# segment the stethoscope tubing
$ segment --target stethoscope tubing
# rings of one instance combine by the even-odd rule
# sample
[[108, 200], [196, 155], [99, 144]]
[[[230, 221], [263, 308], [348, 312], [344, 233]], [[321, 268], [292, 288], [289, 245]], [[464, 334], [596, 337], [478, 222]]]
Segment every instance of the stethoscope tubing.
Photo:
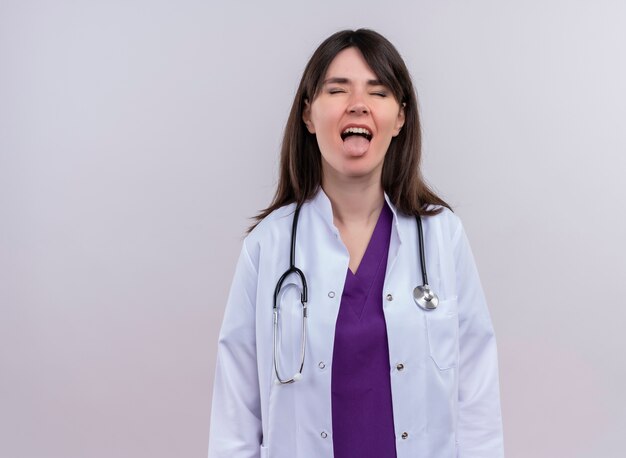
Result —
[[[292, 226], [289, 268], [280, 276], [275, 288], [273, 306], [273, 344], [274, 368], [277, 384], [289, 384], [300, 380], [304, 365], [306, 346], [306, 332], [308, 289], [305, 274], [295, 266], [295, 256], [297, 229], [301, 204], [297, 204], [294, 214]], [[278, 299], [283, 282], [290, 274], [295, 274], [300, 278], [302, 285], [301, 299], [303, 317], [302, 324], [302, 336], [300, 350], [300, 364], [297, 372], [290, 379], [282, 379], [279, 373], [278, 335], [279, 327], [279, 316]], [[413, 294], [416, 304], [426, 311], [432, 311], [438, 307], [438, 298], [430, 288], [427, 277], [423, 229], [420, 214], [416, 215], [422, 281], [422, 285], [415, 287]]]
[[427, 274], [424, 252], [425, 251], [424, 244], [423, 230], [422, 223], [420, 215], [416, 215], [417, 226], [418, 232], [419, 248], [420, 252], [420, 259], [422, 279], [422, 285], [429, 285], [428, 281]]
[[[273, 339], [274, 369], [278, 384], [287, 384], [292, 383], [300, 379], [304, 364], [306, 345], [306, 331], [307, 313], [308, 291], [306, 278], [303, 272], [295, 266], [295, 254], [297, 227], [301, 205], [298, 205], [295, 211], [292, 226], [291, 242], [290, 261], [290, 267], [283, 274], [278, 281], [274, 292], [273, 311]], [[278, 346], [277, 337], [278, 339], [278, 323], [279, 319], [278, 298], [284, 280], [291, 274], [296, 274], [300, 279], [302, 283], [301, 301], [303, 318], [302, 323], [302, 335], [300, 353], [300, 365], [297, 373], [289, 379], [282, 379], [279, 374], [278, 367], [279, 363]]]

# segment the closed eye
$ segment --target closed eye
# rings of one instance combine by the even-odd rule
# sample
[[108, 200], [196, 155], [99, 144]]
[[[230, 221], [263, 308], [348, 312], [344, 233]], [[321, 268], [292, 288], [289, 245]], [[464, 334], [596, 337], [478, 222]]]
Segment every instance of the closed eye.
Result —
[[372, 94], [375, 95], [382, 97], [387, 97], [388, 94], [385, 92], [376, 92]]

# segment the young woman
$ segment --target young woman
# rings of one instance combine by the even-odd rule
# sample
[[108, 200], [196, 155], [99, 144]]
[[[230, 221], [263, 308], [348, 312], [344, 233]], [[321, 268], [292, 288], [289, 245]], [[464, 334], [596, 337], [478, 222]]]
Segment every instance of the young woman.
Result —
[[319, 46], [306, 67], [289, 116], [282, 147], [279, 184], [273, 203], [260, 214], [244, 241], [230, 293], [219, 338], [208, 457], [269, 457], [274, 458], [503, 457], [503, 447], [496, 344], [492, 325], [469, 244], [459, 218], [425, 184], [420, 174], [421, 138], [416, 95], [407, 68], [394, 46], [374, 30], [363, 29], [334, 33]]

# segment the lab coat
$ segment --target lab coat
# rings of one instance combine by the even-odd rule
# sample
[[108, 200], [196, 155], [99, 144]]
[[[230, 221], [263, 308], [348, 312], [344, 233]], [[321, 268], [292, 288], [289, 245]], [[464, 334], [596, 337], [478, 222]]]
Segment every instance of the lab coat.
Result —
[[[284, 206], [266, 217], [244, 240], [231, 288], [219, 337], [209, 440], [209, 458], [321, 458], [333, 456], [331, 410], [331, 373], [335, 326], [350, 257], [334, 224], [331, 203], [321, 187], [315, 196], [301, 207], [298, 226], [295, 264], [305, 273], [308, 284], [308, 315], [305, 362], [301, 380], [287, 385], [276, 385], [273, 364], [273, 294], [278, 279], [289, 266], [291, 229], [295, 204]], [[445, 207], [440, 214], [423, 218], [426, 265], [429, 284], [440, 299], [439, 307], [427, 312], [415, 304], [413, 288], [422, 284], [416, 218], [399, 213], [385, 194], [393, 215], [393, 221], [386, 274], [381, 300], [387, 327], [397, 458], [499, 458], [504, 457], [496, 343], [490, 317], [468, 240], [458, 217]], [[284, 284], [279, 297], [281, 306], [278, 346], [281, 378], [290, 378], [297, 370], [300, 362], [301, 312], [298, 277], [290, 276]]]

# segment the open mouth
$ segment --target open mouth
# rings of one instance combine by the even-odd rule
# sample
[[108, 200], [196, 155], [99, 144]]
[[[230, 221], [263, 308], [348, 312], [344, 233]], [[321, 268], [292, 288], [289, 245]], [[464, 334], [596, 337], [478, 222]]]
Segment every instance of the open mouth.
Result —
[[341, 134], [341, 138], [345, 141], [347, 137], [354, 136], [360, 136], [364, 138], [369, 141], [372, 139], [372, 135], [370, 131], [365, 128], [355, 127], [351, 127], [344, 130]]

